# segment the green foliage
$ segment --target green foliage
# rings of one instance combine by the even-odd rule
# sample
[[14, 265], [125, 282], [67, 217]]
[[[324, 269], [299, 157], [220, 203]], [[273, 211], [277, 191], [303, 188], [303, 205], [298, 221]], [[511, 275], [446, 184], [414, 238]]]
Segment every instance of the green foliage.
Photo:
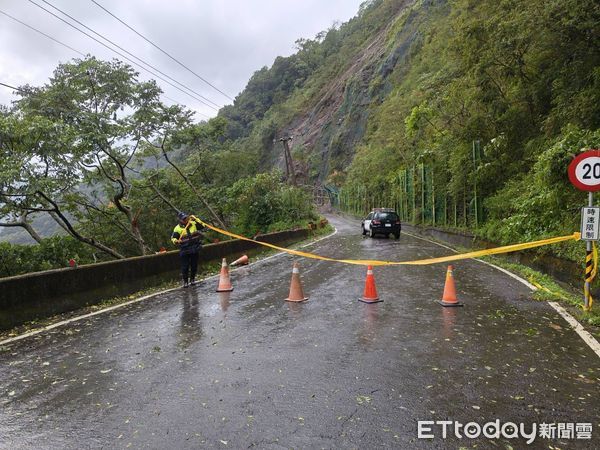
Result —
[[327, 30], [317, 34], [314, 39], [297, 39], [296, 44], [298, 51], [289, 57], [278, 57], [270, 68], [264, 67], [254, 73], [243, 92], [238, 95], [233, 105], [224, 107], [219, 113], [219, 117], [225, 117], [228, 121], [226, 137], [230, 139], [236, 139], [249, 136], [256, 127], [263, 126], [263, 122], [273, 121], [279, 126], [284, 126], [300, 111], [318, 100], [323, 88], [344, 71], [361, 51], [363, 45], [377, 32], [386, 26], [386, 21], [404, 6], [399, 2], [388, 0], [373, 0], [362, 2], [358, 15], [342, 25], [335, 24]]
[[315, 220], [317, 216], [311, 199], [308, 194], [298, 188], [286, 185], [280, 181], [280, 175], [276, 173], [263, 173], [250, 178], [241, 179], [226, 191], [228, 200], [225, 209], [230, 215], [235, 230], [242, 234], [249, 235], [284, 229], [305, 224], [310, 220]]
[[17, 245], [6, 243], [0, 243], [0, 277], [13, 276], [26, 273], [65, 267], [69, 267], [68, 261], [72, 258], [79, 264], [84, 264], [94, 262], [95, 258], [91, 248], [71, 237], [65, 236], [56, 236], [54, 237], [45, 239], [38, 245]]
[[[504, 243], [540, 239], [544, 237], [570, 233], [579, 229], [579, 210], [587, 201], [586, 194], [574, 189], [566, 176], [566, 168], [574, 155], [583, 150], [600, 147], [600, 130], [592, 131], [584, 130], [571, 126], [565, 129], [562, 135], [555, 140], [554, 144], [540, 153], [535, 163], [529, 172], [508, 182], [504, 188], [485, 202], [489, 212], [489, 221], [482, 230], [483, 234], [498, 242]], [[581, 257], [577, 253], [578, 243], [560, 246], [557, 253], [576, 258]]]
[[569, 290], [559, 284], [551, 277], [529, 267], [518, 264], [507, 262], [504, 258], [496, 256], [490, 256], [481, 258], [519, 275], [539, 288], [534, 293], [534, 299], [541, 301], [557, 301], [571, 307], [570, 311], [579, 321], [594, 326], [600, 326], [600, 311], [594, 306], [591, 311], [587, 312], [583, 311], [583, 297], [581, 293]]
[[[18, 92], [21, 97], [2, 118], [0, 146], [11, 157], [2, 160], [2, 168], [12, 166], [13, 170], [1, 170], [0, 187], [0, 199], [7, 216], [13, 219], [37, 211], [49, 213], [74, 237], [114, 257], [146, 253], [148, 248], [137, 226], [138, 211], [134, 211], [129, 204], [133, 177], [130, 165], [140, 147], [151, 141], [167, 140], [173, 132], [189, 126], [191, 113], [178, 107], [167, 107], [160, 102], [160, 90], [154, 81], [139, 82], [137, 75], [130, 66], [116, 60], [109, 62], [88, 57], [59, 65], [48, 84], [40, 88], [25, 87]], [[18, 172], [13, 167], [21, 167]]]
[[[366, 134], [349, 168], [345, 191], [360, 197], [350, 199], [351, 209], [362, 203], [362, 209], [376, 202], [413, 206], [419, 211], [429, 211], [429, 221], [478, 229], [477, 233], [497, 242], [507, 243], [571, 233], [578, 228], [578, 209], [584, 203], [583, 195], [571, 187], [566, 176], [566, 168], [573, 156], [582, 150], [597, 147], [600, 122], [600, 48], [594, 42], [591, 24], [600, 20], [600, 11], [592, 0], [553, 1], [535, 0], [456, 0], [448, 2], [419, 2], [405, 12], [390, 29], [388, 43], [391, 54], [403, 55], [405, 63], [396, 65], [386, 78], [373, 77], [372, 84], [390, 86], [390, 91], [380, 104], [371, 104], [370, 117]], [[395, 181], [399, 176], [407, 176], [409, 200], [398, 198]], [[422, 183], [418, 174], [421, 162], [427, 166], [432, 178]], [[573, 244], [560, 247], [557, 252], [565, 257], [572, 253]], [[372, 198], [374, 192], [384, 192], [379, 198]], [[421, 214], [414, 214], [411, 220], [420, 220]], [[436, 216], [431, 213], [435, 200]], [[422, 188], [426, 198], [422, 201]]]
[[[328, 179], [342, 188], [343, 204], [356, 213], [377, 205], [395, 207], [409, 220], [471, 229], [493, 241], [508, 243], [574, 232], [583, 196], [569, 185], [565, 173], [569, 161], [581, 150], [600, 146], [600, 51], [596, 32], [600, 11], [594, 0], [424, 0], [409, 4], [392, 0], [364, 1], [356, 17], [297, 43], [297, 52], [257, 71], [232, 105], [223, 108], [216, 119], [192, 125], [189, 112], [160, 104], [156, 83], [138, 81], [136, 72], [125, 64], [87, 58], [59, 65], [49, 85], [39, 88], [24, 86], [23, 99], [12, 108], [0, 110], [0, 186], [5, 189], [0, 211], [4, 219], [17, 220], [23, 210], [50, 206], [34, 192], [48, 193], [77, 223], [76, 228], [126, 255], [140, 254], [136, 229], [150, 252], [168, 245], [176, 208], [211, 217], [204, 204], [176, 171], [166, 165], [159, 148], [161, 141], [195, 188], [228, 226], [245, 235], [290, 226], [315, 217], [308, 193], [282, 184], [276, 174], [256, 173], [270, 170], [279, 160], [272, 140], [298, 123], [298, 118], [311, 121], [307, 111], [320, 111], [329, 92], [344, 92], [338, 106], [313, 139], [314, 151], [308, 154], [302, 145], [293, 148], [294, 159], [305, 165], [311, 181]], [[575, 243], [558, 247], [558, 254], [573, 257]], [[119, 171], [126, 166], [137, 171]]]

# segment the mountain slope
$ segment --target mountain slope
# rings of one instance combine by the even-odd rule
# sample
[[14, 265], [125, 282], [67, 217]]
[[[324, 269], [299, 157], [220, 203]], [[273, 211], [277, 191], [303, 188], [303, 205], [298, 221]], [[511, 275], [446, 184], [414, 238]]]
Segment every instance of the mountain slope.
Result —
[[[357, 16], [347, 23], [323, 33], [313, 41], [300, 41], [298, 53], [286, 58], [278, 58], [271, 69], [263, 68], [252, 77], [245, 91], [240, 94], [232, 107], [225, 108], [220, 113], [230, 120], [230, 129], [242, 129], [240, 117], [255, 116], [256, 120], [244, 123], [248, 136], [240, 136], [231, 131], [229, 138], [237, 138], [241, 149], [259, 147], [264, 169], [276, 165], [283, 167], [282, 151], [276, 137], [293, 136], [293, 149], [297, 162], [297, 169], [310, 180], [324, 181], [330, 172], [347, 166], [351, 161], [354, 148], [364, 135], [371, 102], [379, 102], [391, 86], [385, 84], [388, 76], [405, 54], [414, 39], [414, 32], [398, 42], [390, 42], [389, 33], [396, 22], [410, 15], [409, 8], [414, 1], [380, 1], [366, 2]], [[287, 96], [272, 96], [273, 102], [262, 105], [262, 111], [246, 107], [251, 103], [254, 107], [262, 102], [249, 100], [258, 96], [255, 92], [260, 79], [291, 80], [291, 86], [282, 89], [278, 81], [264, 82], [260, 86], [277, 86], [280, 91], [290, 92]], [[296, 67], [301, 63], [313, 70], [309, 73], [285, 77], [280, 73], [283, 66]], [[437, 2], [425, 1], [424, 8]]]
[[[365, 3], [354, 20], [319, 35], [315, 40], [299, 41], [298, 52], [257, 73], [224, 116], [230, 121], [229, 130], [243, 130], [243, 134], [230, 134], [239, 150], [259, 152], [263, 169], [283, 165], [279, 137], [293, 135], [293, 157], [306, 185], [326, 181], [342, 188], [342, 206], [358, 212], [383, 203], [398, 208], [404, 220], [471, 228], [501, 243], [567, 232], [577, 228], [577, 211], [584, 201], [563, 176], [570, 158], [582, 149], [600, 147], [600, 36], [596, 24], [600, 22], [600, 7], [595, 0], [424, 0], [409, 2], [380, 0]], [[257, 95], [259, 87], [276, 86], [270, 95]]]

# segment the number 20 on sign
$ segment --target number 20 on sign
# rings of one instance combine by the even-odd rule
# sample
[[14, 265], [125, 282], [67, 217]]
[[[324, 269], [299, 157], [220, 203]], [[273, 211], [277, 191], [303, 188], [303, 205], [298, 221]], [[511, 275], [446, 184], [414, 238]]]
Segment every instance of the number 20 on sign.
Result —
[[576, 156], [570, 164], [568, 170], [569, 179], [576, 188], [583, 191], [592, 192], [600, 191], [600, 150], [596, 149], [584, 152]]

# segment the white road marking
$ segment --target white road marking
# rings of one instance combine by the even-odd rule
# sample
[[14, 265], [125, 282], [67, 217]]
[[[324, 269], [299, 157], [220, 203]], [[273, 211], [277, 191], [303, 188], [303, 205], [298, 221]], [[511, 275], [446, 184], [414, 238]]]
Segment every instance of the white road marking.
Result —
[[116, 305], [97, 311], [79, 316], [58, 322], [23, 334], [0, 341], [0, 345], [2, 345], [32, 336], [64, 325], [101, 314], [132, 304], [142, 301], [157, 295], [173, 291], [180, 288], [172, 288], [166, 290], [151, 294], [138, 298]]
[[[600, 357], [600, 343], [572, 316], [558, 303], [549, 301], [547, 303], [557, 311], [567, 322], [589, 347]], [[506, 270], [491, 263], [473, 258], [477, 261], [490, 266], [506, 274], [519, 281], [534, 291], [538, 289], [526, 280], [513, 273]], [[404, 233], [410, 236], [448, 249], [456, 253], [459, 253], [457, 251], [447, 246], [425, 238], [409, 233]]]
[[[331, 237], [337, 234], [338, 232], [337, 228], [334, 227], [334, 232], [330, 234], [310, 242], [299, 247], [297, 248], [304, 248], [312, 245], [323, 240]], [[270, 259], [282, 256], [283, 255], [288, 255], [288, 253], [284, 252], [279, 252], [279, 253], [264, 258], [254, 262], [254, 263], [251, 264], [259, 264]]]
[[[511, 272], [505, 269], [491, 263], [475, 258], [471, 258], [481, 263], [485, 264], [494, 268], [502, 272], [520, 282], [529, 288], [534, 291], [538, 289], [526, 280]], [[450, 247], [432, 240], [415, 235], [411, 233], [404, 233], [412, 237], [423, 240], [430, 243], [443, 247], [450, 250], [455, 253], [459, 253], [458, 251]]]
[[600, 358], [600, 344], [589, 332], [585, 330], [583, 326], [573, 317], [559, 304], [555, 302], [547, 302], [552, 306], [571, 326], [577, 333], [590, 347]]
[[[146, 295], [129, 301], [105, 308], [101, 310], [68, 319], [13, 337], [0, 341], [0, 345], [4, 345], [13, 342], [45, 332], [64, 325], [118, 309], [156, 296], [180, 289], [178, 286], [177, 288], [172, 288]], [[304, 248], [325, 239], [332, 237], [338, 232], [337, 228], [334, 228], [334, 232], [318, 239], [310, 242], [299, 247], [300, 248]], [[249, 264], [259, 264], [267, 260], [286, 254], [285, 252], [281, 252]], [[206, 278], [199, 281], [206, 281], [220, 276], [220, 273]]]

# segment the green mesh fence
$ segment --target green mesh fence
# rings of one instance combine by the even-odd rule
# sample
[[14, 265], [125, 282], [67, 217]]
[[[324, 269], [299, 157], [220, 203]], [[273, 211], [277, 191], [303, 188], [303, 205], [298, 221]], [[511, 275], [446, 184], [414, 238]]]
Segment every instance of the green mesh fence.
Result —
[[338, 190], [337, 197], [341, 210], [354, 215], [363, 216], [374, 208], [382, 207], [393, 208], [397, 211], [402, 221], [417, 224], [459, 228], [464, 227], [475, 227], [483, 223], [484, 215], [481, 198], [477, 197], [476, 186], [465, 186], [460, 193], [453, 193], [449, 191], [447, 181], [442, 177], [436, 177], [435, 168], [422, 164], [401, 169], [392, 177], [383, 184], [371, 187], [355, 183], [346, 185]]

